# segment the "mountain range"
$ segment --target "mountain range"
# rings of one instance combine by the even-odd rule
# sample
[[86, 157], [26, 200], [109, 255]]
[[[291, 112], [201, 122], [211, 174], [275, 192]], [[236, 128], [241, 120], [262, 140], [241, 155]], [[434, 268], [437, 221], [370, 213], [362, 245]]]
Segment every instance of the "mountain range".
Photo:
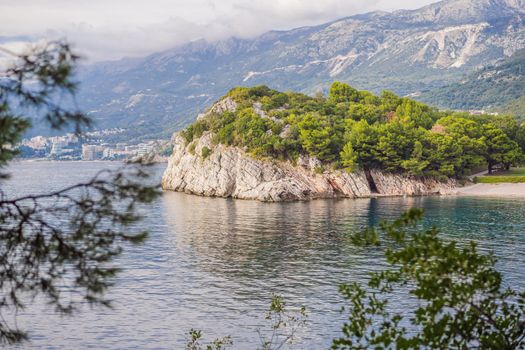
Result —
[[[426, 100], [432, 99], [431, 92], [467, 79], [476, 71], [499, 64], [525, 47], [525, 0], [446, 0], [415, 10], [403, 10], [392, 12], [375, 12], [352, 16], [321, 25], [284, 31], [272, 31], [252, 39], [232, 38], [216, 42], [198, 41], [144, 57], [95, 64], [83, 67], [78, 75], [82, 83], [80, 94], [81, 106], [93, 117], [99, 128], [124, 127], [131, 129], [129, 137], [145, 137], [166, 136], [193, 120], [196, 114], [235, 86], [252, 86], [264, 84], [278, 90], [293, 90], [312, 94], [318, 91], [324, 91], [331, 82], [336, 80], [348, 83], [358, 88], [377, 92], [386, 88], [402, 95], [417, 95], [423, 91]], [[447, 107], [445, 102], [436, 100], [436, 105]]]

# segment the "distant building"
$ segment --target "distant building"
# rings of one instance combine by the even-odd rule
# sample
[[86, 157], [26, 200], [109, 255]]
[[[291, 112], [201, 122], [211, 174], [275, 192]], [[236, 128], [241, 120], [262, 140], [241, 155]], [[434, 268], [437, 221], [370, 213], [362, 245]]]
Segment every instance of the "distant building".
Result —
[[102, 151], [103, 151], [101, 147], [96, 145], [82, 145], [82, 160], [87, 160], [87, 161], [99, 159], [102, 157]]
[[497, 116], [500, 114], [496, 112], [489, 112], [485, 110], [467, 110], [468, 113], [474, 115], [482, 115], [486, 114], [487, 115]]
[[61, 136], [46, 137], [40, 136], [22, 140], [18, 146], [23, 150], [20, 157], [25, 158], [46, 157], [57, 160], [81, 160], [90, 161], [102, 159], [109, 160], [119, 160], [132, 159], [136, 157], [143, 157], [158, 152], [169, 141], [165, 140], [154, 140], [132, 145], [122, 142], [116, 144], [104, 142], [104, 139], [94, 139], [93, 136], [110, 135], [123, 132], [121, 128], [87, 133], [91, 144], [84, 144], [86, 139], [81, 138], [71, 133]]
[[133, 153], [137, 151], [138, 147], [135, 145], [131, 145], [129, 146], [125, 146], [125, 151], [129, 153]]
[[46, 149], [48, 143], [46, 138], [42, 136], [37, 136], [35, 137], [34, 137], [29, 140], [25, 140], [21, 143], [24, 145], [34, 149]]
[[117, 143], [116, 146], [116, 150], [122, 151], [125, 150], [125, 149], [127, 145], [126, 143]]
[[51, 149], [50, 154], [50, 156], [59, 156], [63, 153], [63, 149], [67, 147], [68, 146], [68, 142], [62, 139], [57, 139], [53, 140]]
[[154, 146], [149, 144], [140, 144], [137, 150], [137, 156], [141, 157], [149, 154], [153, 152], [154, 150]]
[[74, 144], [79, 142], [79, 138], [74, 134], [70, 133], [65, 136], [65, 140], [70, 144]]
[[105, 159], [110, 159], [114, 157], [115, 155], [115, 149], [107, 147], [103, 149], [102, 156]]

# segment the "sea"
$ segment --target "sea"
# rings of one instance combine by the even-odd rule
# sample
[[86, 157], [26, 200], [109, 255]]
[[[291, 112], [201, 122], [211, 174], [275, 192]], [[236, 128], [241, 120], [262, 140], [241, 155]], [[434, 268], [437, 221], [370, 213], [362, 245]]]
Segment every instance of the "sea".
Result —
[[[29, 332], [29, 341], [12, 348], [21, 349], [185, 349], [190, 329], [202, 330], [203, 342], [230, 335], [233, 342], [232, 349], [258, 349], [262, 338], [272, 333], [266, 316], [273, 295], [281, 296], [292, 314], [304, 305], [307, 313], [306, 323], [296, 331], [293, 349], [328, 349], [333, 339], [341, 335], [341, 327], [349, 315], [342, 310], [346, 303], [338, 291], [340, 284], [352, 282], [366, 283], [370, 272], [385, 269], [385, 262], [380, 249], [356, 247], [349, 238], [351, 234], [385, 220], [393, 220], [410, 208], [422, 208], [426, 212], [420, 228], [439, 227], [444, 238], [457, 240], [462, 244], [475, 240], [482, 251], [494, 253], [498, 259], [497, 268], [503, 273], [505, 285], [525, 290], [525, 200], [508, 198], [432, 197], [412, 197], [318, 200], [306, 202], [274, 203], [218, 198], [209, 198], [167, 191], [155, 202], [141, 209], [143, 219], [132, 229], [149, 231], [150, 235], [145, 244], [124, 246], [124, 251], [112, 264], [122, 269], [106, 296], [112, 300], [112, 308], [80, 306], [78, 312], [70, 316], [61, 316], [43, 299], [37, 297], [15, 316], [19, 327]], [[123, 165], [115, 162], [14, 162], [7, 170], [12, 177], [1, 183], [2, 192], [8, 197], [53, 191], [88, 179], [102, 169], [114, 169]], [[393, 295], [390, 302], [396, 312], [409, 312], [414, 306], [401, 295]], [[159, 164], [154, 167], [154, 177], [158, 182], [166, 165]]]

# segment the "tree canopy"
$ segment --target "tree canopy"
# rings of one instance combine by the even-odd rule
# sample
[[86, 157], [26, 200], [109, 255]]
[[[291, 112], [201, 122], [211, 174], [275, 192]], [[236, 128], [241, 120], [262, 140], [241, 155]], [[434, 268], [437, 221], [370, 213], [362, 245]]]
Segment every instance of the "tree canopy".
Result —
[[322, 96], [310, 97], [303, 94], [288, 92], [282, 93], [263, 86], [233, 89], [227, 95], [238, 103], [236, 112], [210, 113], [181, 132], [189, 143], [206, 131], [214, 132], [214, 142], [244, 148], [254, 156], [293, 160], [300, 154], [315, 157], [331, 168], [358, 169], [376, 169], [413, 176], [427, 176], [443, 179], [450, 177], [462, 178], [483, 164], [491, 169], [497, 165], [508, 167], [521, 161], [525, 144], [525, 127], [511, 117], [483, 115], [479, 116], [455, 112], [443, 112], [411, 99], [400, 97], [389, 91], [385, 91], [378, 97], [366, 91], [360, 91], [340, 82], [333, 82], [327, 97]]

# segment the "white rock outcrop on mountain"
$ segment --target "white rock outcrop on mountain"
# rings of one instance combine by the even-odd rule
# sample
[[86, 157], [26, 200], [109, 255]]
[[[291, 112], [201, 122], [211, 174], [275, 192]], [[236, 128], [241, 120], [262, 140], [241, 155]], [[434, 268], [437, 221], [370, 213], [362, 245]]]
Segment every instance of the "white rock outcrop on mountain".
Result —
[[[283, 201], [308, 200], [322, 198], [355, 198], [375, 196], [410, 196], [454, 193], [455, 182], [451, 180], [445, 184], [433, 180], [416, 180], [397, 175], [388, 174], [377, 171], [371, 171], [368, 177], [361, 171], [350, 173], [338, 170], [319, 172], [320, 164], [318, 160], [302, 156], [296, 163], [255, 159], [238, 148], [212, 144], [212, 133], [205, 133], [201, 138], [188, 145], [180, 135], [175, 134], [173, 138], [174, 149], [162, 179], [162, 189], [184, 192], [203, 196], [226, 197], [274, 202]], [[206, 158], [201, 155], [204, 146], [212, 150]]]

